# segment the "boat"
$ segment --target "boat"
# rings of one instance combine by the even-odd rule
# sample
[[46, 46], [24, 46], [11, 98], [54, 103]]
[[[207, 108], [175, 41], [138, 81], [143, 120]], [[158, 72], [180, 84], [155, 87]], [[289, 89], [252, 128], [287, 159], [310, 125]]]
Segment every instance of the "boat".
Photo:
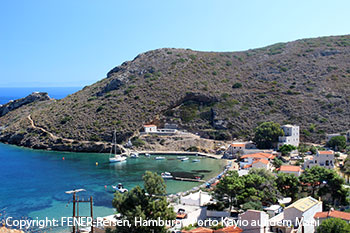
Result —
[[184, 156], [176, 156], [178, 157], [176, 158], [181, 160], [187, 157]]
[[[112, 142], [113, 144], [111, 148], [110, 153], [109, 162], [112, 163], [116, 163], [125, 161], [128, 158], [123, 154], [116, 154], [117, 148], [116, 150], [117, 145], [116, 140], [116, 129], [113, 134], [113, 140]], [[113, 148], [114, 150], [114, 157], [113, 154]]]
[[122, 184], [120, 182], [117, 186], [113, 186], [112, 184], [112, 188], [117, 191], [121, 193], [129, 192], [128, 191], [128, 189], [124, 188]]
[[146, 157], [150, 157], [152, 156], [148, 153], [146, 153], [145, 155]]
[[166, 157], [158, 156], [154, 158], [156, 159], [154, 160], [164, 160], [165, 158]]
[[187, 157], [185, 157], [180, 160], [182, 161], [186, 161], [190, 159]]
[[165, 173], [161, 173], [161, 177], [164, 179], [173, 179], [173, 175], [172, 177], [171, 173], [167, 172], [163, 172]]
[[116, 154], [116, 155], [113, 156], [115, 157], [110, 157], [109, 160], [110, 163], [114, 163], [121, 162], [125, 161], [127, 158], [125, 156]]
[[192, 162], [200, 162], [200, 159], [193, 159]]
[[133, 158], [139, 158], [139, 154], [136, 152], [132, 152], [134, 153], [131, 153], [130, 157]]

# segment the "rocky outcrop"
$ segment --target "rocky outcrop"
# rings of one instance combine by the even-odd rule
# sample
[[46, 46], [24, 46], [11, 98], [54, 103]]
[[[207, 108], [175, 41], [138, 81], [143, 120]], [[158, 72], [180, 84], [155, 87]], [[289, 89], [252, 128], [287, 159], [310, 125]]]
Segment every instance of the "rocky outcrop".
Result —
[[33, 93], [24, 98], [18, 99], [10, 102], [4, 105], [0, 106], [0, 117], [1, 117], [14, 110], [23, 106], [34, 102], [41, 101], [50, 100], [50, 98], [48, 95], [48, 93], [42, 92], [33, 92]]

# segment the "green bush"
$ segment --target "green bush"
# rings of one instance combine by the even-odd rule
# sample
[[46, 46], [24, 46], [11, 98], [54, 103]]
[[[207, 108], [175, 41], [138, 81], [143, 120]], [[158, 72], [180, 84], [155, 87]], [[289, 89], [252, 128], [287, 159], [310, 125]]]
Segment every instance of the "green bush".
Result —
[[234, 88], [241, 88], [242, 86], [242, 84], [240, 83], [236, 83], [231, 87]]

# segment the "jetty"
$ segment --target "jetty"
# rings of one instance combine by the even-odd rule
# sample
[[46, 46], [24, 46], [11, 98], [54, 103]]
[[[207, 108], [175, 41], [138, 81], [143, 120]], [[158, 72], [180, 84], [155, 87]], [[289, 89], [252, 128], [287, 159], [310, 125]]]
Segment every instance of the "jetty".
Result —
[[136, 152], [142, 155], [148, 154], [153, 155], [176, 155], [193, 156], [199, 156], [212, 158], [217, 159], [221, 159], [222, 155], [217, 155], [201, 152], [197, 152], [179, 151], [138, 151]]
[[206, 181], [205, 180], [197, 179], [190, 178], [180, 177], [173, 177], [174, 180], [186, 181], [195, 182], [200, 182], [205, 183]]

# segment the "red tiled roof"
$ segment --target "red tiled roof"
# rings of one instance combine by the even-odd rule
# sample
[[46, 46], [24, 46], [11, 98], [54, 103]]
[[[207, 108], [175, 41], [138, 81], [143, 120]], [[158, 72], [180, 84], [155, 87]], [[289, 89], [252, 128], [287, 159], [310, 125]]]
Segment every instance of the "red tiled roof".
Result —
[[244, 169], [248, 168], [252, 166], [251, 164], [248, 164], [244, 166], [243, 169]]
[[268, 160], [264, 159], [259, 159], [257, 160], [256, 160], [252, 163], [254, 164], [260, 162], [265, 163], [263, 164], [267, 164], [270, 162]]
[[274, 159], [275, 157], [276, 156], [271, 154], [265, 153], [255, 153], [253, 154], [247, 154], [242, 156], [241, 158], [248, 158], [250, 157], [255, 158], [270, 159]]
[[286, 165], [282, 165], [278, 170], [283, 172], [284, 171], [297, 172], [301, 171], [301, 168], [298, 166]]
[[230, 145], [233, 147], [245, 147], [245, 144], [241, 144], [237, 143], [238, 144], [234, 143]]
[[240, 228], [236, 226], [230, 226], [228, 227], [227, 227], [220, 229], [214, 231], [214, 233], [239, 233], [244, 231]]
[[214, 231], [214, 230], [202, 227], [199, 227], [201, 228], [197, 228], [189, 231], [180, 231], [183, 233], [213, 233]]
[[317, 212], [314, 217], [315, 219], [322, 218], [320, 219], [325, 218], [331, 217], [334, 218], [339, 218], [348, 221], [350, 221], [350, 213], [334, 210], [330, 210], [332, 211], [324, 212]]
[[334, 154], [334, 152], [332, 151], [318, 151], [318, 154]]
[[156, 125], [155, 125], [149, 124], [151, 125], [144, 125], [144, 127], [156, 127]]

